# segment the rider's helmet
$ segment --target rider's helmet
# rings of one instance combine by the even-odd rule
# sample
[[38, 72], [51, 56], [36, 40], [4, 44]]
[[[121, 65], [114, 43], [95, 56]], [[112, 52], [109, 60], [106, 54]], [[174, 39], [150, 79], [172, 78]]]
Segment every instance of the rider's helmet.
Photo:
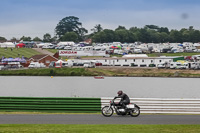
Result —
[[122, 90], [121, 90], [117, 92], [118, 96], [121, 96], [123, 92]]

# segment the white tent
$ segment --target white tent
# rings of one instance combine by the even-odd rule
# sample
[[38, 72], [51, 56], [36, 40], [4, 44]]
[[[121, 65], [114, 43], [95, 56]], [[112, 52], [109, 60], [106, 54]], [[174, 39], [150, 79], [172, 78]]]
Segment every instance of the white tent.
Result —
[[51, 43], [39, 43], [41, 44], [36, 44], [37, 48], [39, 48], [45, 46], [50, 46], [54, 44]]
[[56, 45], [60, 46], [61, 45], [71, 45], [69, 46], [76, 44], [73, 42], [60, 42]]
[[11, 42], [3, 42], [5, 43], [0, 43], [0, 47], [3, 48], [7, 47], [10, 48], [14, 48], [15, 46], [15, 44]]

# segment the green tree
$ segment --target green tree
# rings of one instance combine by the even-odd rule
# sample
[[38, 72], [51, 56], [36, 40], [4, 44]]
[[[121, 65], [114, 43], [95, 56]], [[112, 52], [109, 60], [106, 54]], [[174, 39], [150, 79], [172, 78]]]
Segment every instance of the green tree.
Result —
[[42, 40], [38, 37], [36, 37], [32, 40], [35, 41], [40, 41]]
[[193, 26], [189, 26], [189, 31], [194, 31], [194, 30]]
[[55, 35], [52, 39], [52, 42], [57, 43], [57, 41], [58, 41], [56, 36]]
[[68, 16], [70, 17], [66, 17], [61, 20], [60, 20], [55, 29], [56, 35], [60, 38], [64, 35], [65, 35], [66, 32], [74, 32], [79, 36], [79, 40], [83, 39], [83, 35], [88, 32], [85, 28], [82, 27], [82, 23], [80, 21], [79, 23], [79, 18], [74, 16]]
[[115, 29], [115, 31], [118, 30], [125, 30], [127, 29], [123, 26], [120, 26], [119, 24], [118, 28]]
[[139, 31], [140, 29], [136, 27], [131, 27], [129, 30], [130, 32], [135, 33]]
[[162, 43], [169, 42], [169, 35], [165, 32], [161, 32], [160, 35], [160, 42]]
[[132, 27], [129, 29], [129, 33], [130, 41], [128, 42], [132, 42], [141, 41], [139, 39], [140, 33], [140, 29], [136, 27]]
[[43, 37], [43, 41], [46, 42], [51, 42], [52, 40], [51, 35], [48, 33], [46, 33]]
[[81, 41], [85, 39], [85, 35], [88, 31], [84, 28], [79, 28], [79, 33], [77, 34], [78, 36], [78, 40]]
[[114, 42], [115, 40], [115, 32], [114, 31], [109, 29], [107, 29], [103, 30], [103, 31], [105, 35], [105, 42]]
[[138, 34], [138, 40], [142, 42], [147, 43], [152, 42], [152, 39], [151, 41], [150, 36], [147, 28], [141, 28]]
[[185, 42], [190, 42], [191, 40], [190, 36], [190, 32], [189, 29], [183, 28], [180, 30], [180, 32], [182, 35], [182, 41]]
[[0, 35], [0, 42], [6, 42], [8, 40], [4, 37], [1, 37]]
[[6, 41], [8, 40], [4, 37], [1, 37], [0, 35], [0, 41], [3, 41], [1, 42]]
[[168, 34], [169, 34], [169, 29], [166, 27], [162, 27], [158, 29], [158, 32], [164, 32]]
[[93, 30], [92, 28], [91, 31], [93, 31], [95, 33], [101, 32], [103, 29], [100, 24], [96, 24], [98, 25], [94, 26]]
[[191, 42], [196, 43], [200, 41], [200, 31], [198, 30], [194, 30], [191, 34]]
[[160, 36], [159, 32], [158, 32], [154, 30], [147, 30], [147, 31], [149, 35], [148, 42], [157, 43], [161, 42], [160, 41]]
[[31, 41], [31, 37], [26, 37], [24, 36], [20, 38], [20, 40], [27, 41]]
[[180, 32], [177, 30], [171, 30], [170, 35], [170, 42], [179, 43], [183, 42], [182, 41], [182, 36], [181, 32]]
[[133, 32], [129, 31], [129, 43], [132, 43], [138, 41], [137, 33], [139, 32]]
[[16, 42], [18, 40], [14, 37], [12, 37], [11, 41], [14, 42]]
[[102, 31], [97, 33], [92, 37], [93, 41], [93, 42], [97, 42], [102, 43], [106, 42], [106, 36], [105, 32]]
[[63, 41], [70, 41], [77, 42], [78, 40], [78, 35], [74, 32], [66, 32], [64, 36], [62, 36], [60, 40]]
[[124, 29], [117, 29], [119, 30], [115, 30], [115, 35], [117, 43], [118, 42], [123, 42], [121, 43], [128, 42], [129, 42], [130, 38], [129, 40], [129, 34], [128, 30]]
[[148, 28], [154, 30], [158, 30], [160, 28], [158, 26], [154, 25], [145, 25], [145, 28]]
[[119, 27], [114, 30], [116, 31], [109, 30], [107, 29], [97, 33], [93, 33], [87, 36], [89, 38], [93, 37], [91, 38], [96, 42], [111, 42], [115, 41], [126, 42], [134, 42], [138, 41], [146, 43], [148, 43], [155, 42], [153, 43], [175, 42], [179, 43], [186, 42], [200, 42], [200, 30], [195, 30], [193, 26], [190, 26], [188, 29], [184, 28], [180, 30], [176, 30], [174, 29], [170, 31], [169, 30], [167, 27], [159, 27], [155, 25], [147, 25], [142, 28], [132, 27], [128, 30], [123, 26], [117, 26]]

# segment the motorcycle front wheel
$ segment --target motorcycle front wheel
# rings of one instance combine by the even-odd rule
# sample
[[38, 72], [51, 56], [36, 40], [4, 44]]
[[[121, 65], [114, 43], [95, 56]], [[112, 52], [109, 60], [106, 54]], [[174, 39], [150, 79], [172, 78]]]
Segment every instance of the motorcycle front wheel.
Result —
[[140, 109], [137, 107], [136, 107], [129, 112], [132, 117], [136, 117], [140, 115]]
[[102, 113], [102, 115], [106, 116], [104, 117], [108, 117], [112, 116], [113, 112], [114, 112], [112, 108], [113, 107], [106, 106], [104, 107], [103, 107], [101, 111]]

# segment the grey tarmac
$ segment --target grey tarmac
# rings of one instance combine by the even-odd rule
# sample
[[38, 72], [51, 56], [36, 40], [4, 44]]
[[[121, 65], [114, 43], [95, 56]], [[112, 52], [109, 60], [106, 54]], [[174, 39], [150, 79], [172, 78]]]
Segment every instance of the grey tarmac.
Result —
[[143, 115], [143, 114], [138, 117], [124, 116], [112, 115], [114, 116], [109, 117], [105, 117], [100, 114], [0, 114], [0, 124], [200, 124], [200, 115]]

